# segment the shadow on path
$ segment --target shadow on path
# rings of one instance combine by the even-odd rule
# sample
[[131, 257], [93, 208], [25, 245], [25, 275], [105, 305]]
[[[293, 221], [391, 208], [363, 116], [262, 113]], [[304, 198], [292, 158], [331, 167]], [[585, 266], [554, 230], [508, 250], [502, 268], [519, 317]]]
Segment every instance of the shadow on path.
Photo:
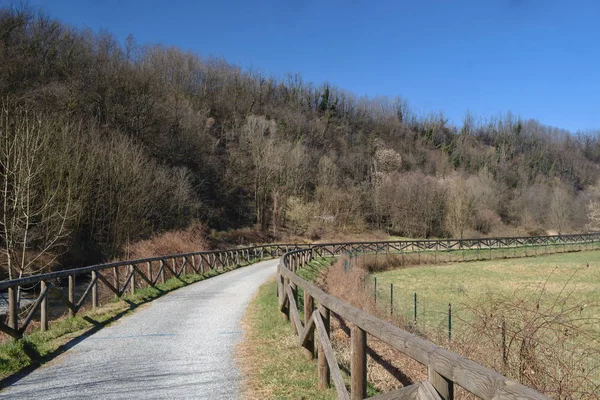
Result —
[[0, 390], [16, 383], [27, 376], [40, 367], [59, 356], [76, 345], [127, 314], [141, 306], [159, 298], [173, 291], [204, 280], [204, 279], [189, 283], [181, 279], [177, 279], [184, 285], [171, 290], [165, 290], [157, 288], [159, 294], [142, 300], [134, 301], [127, 299], [120, 299], [128, 304], [128, 308], [118, 313], [105, 321], [99, 322], [88, 316], [82, 318], [93, 325], [83, 332], [60, 346], [55, 350], [44, 356], [40, 356], [33, 346], [26, 341], [24, 343], [24, 351], [31, 360], [31, 364], [0, 380]]

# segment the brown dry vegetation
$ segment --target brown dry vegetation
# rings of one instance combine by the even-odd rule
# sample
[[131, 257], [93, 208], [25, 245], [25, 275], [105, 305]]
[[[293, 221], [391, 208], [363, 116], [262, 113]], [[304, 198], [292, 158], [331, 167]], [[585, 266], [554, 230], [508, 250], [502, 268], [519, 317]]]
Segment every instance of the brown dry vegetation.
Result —
[[[354, 261], [355, 266], [347, 271], [344, 267], [344, 260], [340, 260], [328, 270], [321, 283], [328, 292], [366, 311], [495, 370], [556, 399], [595, 399], [600, 389], [600, 343], [598, 339], [598, 305], [585, 302], [575, 294], [573, 279], [582, 269], [575, 270], [571, 277], [559, 284], [560, 288], [547, 277], [545, 283], [534, 291], [516, 288], [509, 293], [489, 292], [483, 297], [472, 298], [461, 310], [459, 328], [453, 331], [452, 341], [448, 341], [448, 332], [431, 328], [424, 331], [402, 317], [390, 316], [389, 311], [374, 303], [372, 281], [368, 273], [387, 269], [396, 265], [405, 266], [399, 257], [390, 258], [391, 265], [385, 257], [376, 258], [372, 256]], [[423, 379], [423, 366], [375, 341], [369, 341], [371, 347], [404, 374], [413, 379]], [[388, 389], [398, 386], [403, 374], [396, 374], [396, 379], [390, 379], [390, 375], [384, 374], [381, 367], [373, 365], [373, 381], [378, 387]], [[459, 390], [456, 398], [471, 398], [464, 390]], [[335, 334], [347, 342], [345, 335]]]
[[[426, 379], [426, 370], [422, 365], [401, 353], [391, 348], [375, 338], [369, 337], [368, 342], [368, 380], [378, 390], [385, 392], [416, 382]], [[390, 322], [400, 322], [380, 312], [373, 300], [372, 293], [366, 288], [364, 283], [368, 274], [364, 269], [354, 268], [345, 272], [343, 260], [339, 260], [324, 273], [317, 283], [328, 293], [341, 299], [369, 313]], [[348, 326], [338, 318], [333, 318], [331, 336], [339, 363], [348, 371], [350, 366], [350, 343]], [[406, 326], [403, 320], [401, 326]]]
[[[0, 168], [0, 186], [11, 188], [4, 196], [14, 204], [24, 204], [13, 188], [31, 181], [32, 207], [45, 211], [30, 222], [28, 240], [19, 239], [31, 252], [46, 250], [45, 244], [54, 243], [48, 253], [58, 256], [56, 267], [89, 264], [123, 256], [126, 244], [148, 239], [154, 234], [186, 228], [193, 220], [203, 221], [211, 229], [226, 231], [255, 226], [261, 233], [235, 243], [245, 245], [257, 238], [304, 237], [313, 240], [335, 239], [329, 232], [353, 235], [374, 229], [401, 236], [430, 237], [578, 231], [598, 226], [600, 141], [597, 135], [574, 134], [509, 114], [480, 119], [468, 114], [462, 124], [450, 125], [443, 113], [421, 114], [400, 97], [365, 99], [329, 84], [313, 85], [294, 73], [280, 79], [232, 65], [221, 59], [203, 58], [175, 48], [136, 43], [132, 37], [120, 44], [113, 35], [71, 27], [28, 7], [0, 8], [0, 95], [6, 110], [0, 126], [0, 162], [12, 168]], [[12, 146], [20, 136], [19, 126], [37, 125], [36, 152], [21, 152], [29, 146]], [[21, 180], [11, 161], [28, 153], [27, 162], [39, 169], [34, 180]], [[0, 249], [11, 245], [10, 232], [0, 232]], [[237, 242], [226, 234], [216, 241]], [[33, 273], [44, 266], [34, 265], [25, 273]], [[57, 220], [65, 219], [64, 229], [57, 229]], [[21, 214], [2, 216], [6, 221]]]
[[209, 246], [207, 238], [207, 230], [205, 225], [199, 222], [195, 222], [185, 229], [176, 231], [170, 231], [154, 235], [149, 239], [140, 241], [126, 246], [125, 249], [124, 259], [127, 260], [148, 258], [163, 255], [190, 253], [209, 250]]

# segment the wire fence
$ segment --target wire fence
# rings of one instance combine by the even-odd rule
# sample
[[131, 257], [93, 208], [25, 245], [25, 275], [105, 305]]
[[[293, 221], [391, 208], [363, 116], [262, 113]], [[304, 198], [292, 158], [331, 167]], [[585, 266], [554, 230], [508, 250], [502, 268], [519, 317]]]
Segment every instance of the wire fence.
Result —
[[[478, 359], [484, 358], [495, 369], [504, 374], [508, 374], [508, 370], [522, 370], [523, 379], [528, 374], [534, 376], [541, 368], [548, 375], [548, 369], [553, 370], [551, 379], [561, 381], [569, 381], [570, 393], [575, 387], [577, 395], [573, 397], [555, 396], [559, 398], [597, 398], [600, 393], [600, 331], [599, 318], [587, 315], [582, 317], [595, 319], [596, 328], [577, 332], [578, 326], [575, 322], [582, 318], [581, 314], [566, 317], [558, 313], [552, 316], [547, 314], [544, 310], [540, 311], [541, 319], [530, 318], [526, 321], [516, 321], [500, 316], [493, 321], [485, 321], [485, 317], [493, 319], [492, 315], [473, 315], [473, 309], [462, 304], [453, 304], [449, 302], [443, 306], [416, 292], [409, 293], [395, 289], [393, 283], [384, 283], [374, 277], [366, 283], [372, 293], [374, 302], [379, 310], [398, 325], [432, 341], [459, 353], [463, 350], [470, 353], [468, 357], [473, 358], [472, 351], [480, 352]], [[544, 354], [542, 358], [554, 363], [553, 368], [533, 364], [539, 364], [541, 360], [533, 360], [533, 353], [555, 353]], [[553, 318], [557, 320], [555, 325], [541, 326]], [[529, 323], [535, 324], [530, 333], [526, 331]], [[548, 377], [536, 377], [537, 381]], [[569, 310], [576, 314], [578, 310]], [[539, 329], [543, 332], [532, 332]], [[537, 386], [544, 384], [538, 381]], [[482, 342], [485, 347], [481, 350]]]
[[[371, 293], [373, 302], [381, 313], [402, 327], [458, 352], [467, 352], [474, 358], [473, 353], [479, 353], [477, 358], [486, 360], [487, 364], [498, 371], [508, 375], [510, 370], [522, 382], [534, 387], [556, 388], [553, 397], [560, 398], [596, 398], [600, 392], [600, 318], [582, 309], [568, 308], [564, 299], [562, 311], [552, 316], [548, 310], [538, 309], [516, 312], [513, 318], [508, 312], [495, 315], [484, 307], [447, 302], [433, 301], [420, 293], [395, 287], [393, 282], [378, 280], [375, 275], [365, 281], [366, 293]], [[348, 272], [357, 265], [393, 256], [399, 265], [413, 265], [434, 264], [507, 258], [532, 257], [540, 255], [600, 249], [600, 242], [571, 243], [504, 248], [405, 251], [385, 253], [376, 251], [371, 253], [348, 252], [344, 258], [344, 269]], [[529, 313], [527, 322], [518, 320], [518, 315]], [[586, 331], [575, 331], [585, 325]], [[547, 321], [554, 318], [553, 324]]]

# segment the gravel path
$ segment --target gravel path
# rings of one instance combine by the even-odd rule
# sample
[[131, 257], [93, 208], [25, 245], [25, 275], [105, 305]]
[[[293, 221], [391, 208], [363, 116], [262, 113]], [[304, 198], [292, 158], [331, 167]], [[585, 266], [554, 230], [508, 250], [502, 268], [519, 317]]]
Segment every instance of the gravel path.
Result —
[[119, 399], [172, 399], [235, 399], [239, 397], [238, 385], [241, 377], [233, 358], [234, 346], [242, 337], [240, 322], [247, 305], [259, 286], [275, 273], [278, 260], [270, 260], [229, 272], [175, 291], [150, 303], [144, 308], [99, 331], [74, 346], [56, 359], [34, 371], [0, 392], [0, 399], [67, 399], [84, 398]]

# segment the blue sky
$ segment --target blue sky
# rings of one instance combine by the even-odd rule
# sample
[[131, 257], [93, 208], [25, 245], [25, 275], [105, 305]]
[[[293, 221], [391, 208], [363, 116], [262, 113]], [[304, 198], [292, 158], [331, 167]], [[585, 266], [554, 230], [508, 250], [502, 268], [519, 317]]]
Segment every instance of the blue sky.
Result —
[[[600, 129], [600, 0], [559, 1], [553, 0], [429, 0], [400, 1], [328, 0], [203, 1], [113, 0], [30, 0], [29, 4], [43, 9], [52, 16], [72, 25], [108, 30], [122, 41], [131, 33], [140, 44], [159, 43], [197, 52], [202, 56], [217, 56], [245, 68], [252, 68], [280, 78], [289, 73], [300, 73], [305, 80], [319, 84], [326, 81], [362, 96], [402, 96], [419, 113], [443, 111], [453, 123], [460, 123], [467, 109], [478, 116], [493, 116], [510, 111], [526, 118], [535, 118], [546, 124], [574, 131]], [[11, 4], [6, 0], [0, 0], [0, 5]]]

